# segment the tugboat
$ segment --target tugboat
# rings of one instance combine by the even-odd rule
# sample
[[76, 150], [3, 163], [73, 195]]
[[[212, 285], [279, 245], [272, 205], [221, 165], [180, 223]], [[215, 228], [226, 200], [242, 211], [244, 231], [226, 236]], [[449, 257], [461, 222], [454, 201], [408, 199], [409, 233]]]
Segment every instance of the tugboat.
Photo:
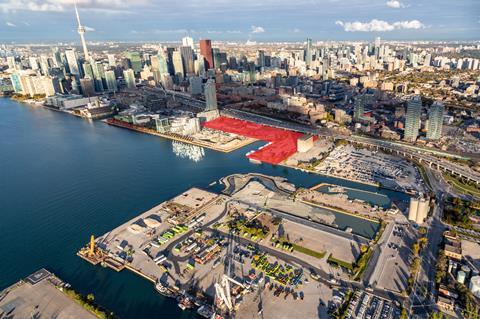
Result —
[[214, 315], [214, 311], [212, 307], [209, 305], [202, 305], [197, 311], [198, 314], [203, 317], [209, 319]]

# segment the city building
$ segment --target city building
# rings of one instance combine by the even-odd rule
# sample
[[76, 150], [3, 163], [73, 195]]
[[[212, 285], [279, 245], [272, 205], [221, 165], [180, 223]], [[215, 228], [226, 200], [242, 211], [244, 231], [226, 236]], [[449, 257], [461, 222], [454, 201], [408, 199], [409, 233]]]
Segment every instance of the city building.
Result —
[[314, 136], [308, 134], [304, 134], [297, 139], [297, 151], [302, 153], [306, 152], [311, 149], [314, 145]]
[[132, 89], [136, 87], [135, 80], [135, 75], [133, 69], [128, 69], [123, 71], [123, 75], [125, 82], [127, 88]]
[[206, 82], [206, 83], [204, 87], [204, 93], [206, 102], [206, 106], [205, 111], [210, 111], [218, 109], [217, 103], [216, 90], [216, 85], [214, 80], [210, 79]]
[[183, 79], [185, 76], [183, 65], [183, 63], [182, 56], [180, 51], [174, 51], [172, 54], [172, 59], [174, 70], [175, 75], [180, 79]]
[[193, 95], [201, 95], [202, 93], [202, 85], [203, 83], [202, 78], [195, 76], [189, 78], [189, 82], [190, 86], [189, 85], [190, 93]]
[[115, 92], [118, 90], [117, 85], [117, 83], [115, 73], [113, 70], [110, 70], [105, 72], [105, 77], [107, 86], [107, 90], [111, 92]]
[[417, 139], [420, 127], [420, 121], [422, 106], [421, 96], [416, 95], [410, 98], [407, 102], [406, 122], [405, 124], [404, 139], [413, 142]]
[[194, 43], [193, 38], [186, 36], [188, 37], [183, 37], [182, 40], [182, 46], [187, 47], [193, 48], [192, 49], [193, 51], [194, 47]]
[[470, 291], [478, 298], [480, 298], [480, 276], [476, 275], [478, 276], [475, 276], [471, 277], [469, 287]]
[[211, 44], [211, 40], [205, 39], [199, 41], [200, 47], [200, 54], [204, 57], [205, 61], [205, 67], [207, 70], [213, 68], [214, 68], [214, 64], [213, 53]]
[[357, 121], [361, 120], [362, 117], [365, 112], [365, 99], [363, 95], [360, 95], [356, 97], [354, 101], [354, 120]]
[[180, 46], [180, 51], [182, 60], [183, 68], [184, 72], [188, 75], [192, 75], [195, 73], [194, 64], [194, 54], [193, 50], [191, 46], [182, 46], [181, 48]]
[[65, 55], [67, 62], [68, 68], [70, 72], [69, 73], [77, 77], [81, 77], [81, 75], [77, 57], [76, 53], [74, 49], [70, 49], [65, 51]]
[[137, 74], [141, 72], [143, 68], [142, 61], [140, 54], [137, 52], [128, 52], [127, 51], [126, 56], [129, 62], [131, 68], [135, 74]]
[[312, 56], [313, 52], [312, 45], [312, 39], [308, 38], [307, 39], [307, 43], [305, 51], [305, 64], [309, 67], [311, 66], [313, 57]]
[[95, 91], [94, 84], [94, 80], [87, 77], [86, 78], [80, 79], [80, 85], [82, 92], [83, 96], [88, 97], [95, 95]]
[[435, 101], [430, 108], [428, 114], [428, 130], [426, 135], [427, 139], [432, 140], [439, 140], [442, 134], [443, 119], [444, 111], [444, 107], [442, 103], [438, 101]]

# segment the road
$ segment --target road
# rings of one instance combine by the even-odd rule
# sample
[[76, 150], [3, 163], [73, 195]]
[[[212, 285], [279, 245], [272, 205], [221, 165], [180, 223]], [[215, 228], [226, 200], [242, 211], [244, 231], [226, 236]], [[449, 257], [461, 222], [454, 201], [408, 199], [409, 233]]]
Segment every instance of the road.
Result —
[[[435, 307], [435, 298], [436, 294], [435, 287], [436, 262], [443, 236], [443, 233], [447, 228], [441, 220], [443, 211], [443, 200], [445, 196], [443, 187], [428, 168], [426, 168], [427, 175], [429, 179], [432, 190], [436, 197], [436, 204], [431, 215], [426, 222], [428, 245], [422, 250], [421, 257], [421, 265], [420, 270], [417, 274], [413, 287], [412, 292], [409, 297], [409, 305], [412, 316], [418, 316], [422, 318], [428, 315]], [[425, 296], [423, 292], [427, 292]]]

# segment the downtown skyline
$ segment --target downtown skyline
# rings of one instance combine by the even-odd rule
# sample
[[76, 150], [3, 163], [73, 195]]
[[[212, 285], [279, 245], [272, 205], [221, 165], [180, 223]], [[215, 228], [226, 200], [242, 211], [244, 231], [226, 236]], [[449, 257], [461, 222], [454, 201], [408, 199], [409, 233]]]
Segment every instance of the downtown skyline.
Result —
[[[358, 1], [317, 0], [289, 2], [285, 1], [265, 1], [259, 3], [249, 0], [234, 4], [229, 1], [213, 0], [205, 2], [193, 1], [174, 3], [162, 3], [153, 0], [131, 1], [109, 1], [81, 0], [78, 5], [86, 31], [87, 41], [173, 41], [187, 35], [196, 38], [211, 38], [222, 41], [254, 41], [263, 42], [286, 41], [303, 41], [307, 36], [316, 40], [367, 40], [379, 36], [386, 40], [477, 40], [476, 36], [480, 31], [480, 10], [474, 0], [450, 1], [400, 1], [392, 0]], [[77, 37], [73, 0], [20, 0], [0, 0], [0, 37], [3, 41], [21, 43], [71, 41]]]

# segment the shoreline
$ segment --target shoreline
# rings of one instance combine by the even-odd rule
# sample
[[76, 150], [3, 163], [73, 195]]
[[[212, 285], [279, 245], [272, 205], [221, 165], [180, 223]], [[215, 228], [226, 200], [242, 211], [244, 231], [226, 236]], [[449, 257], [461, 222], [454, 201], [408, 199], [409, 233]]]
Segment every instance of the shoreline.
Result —
[[[150, 129], [130, 126], [129, 123], [122, 124], [120, 123], [113, 123], [111, 118], [108, 119], [98, 120], [99, 121], [109, 125], [130, 130], [133, 131], [150, 135], [157, 136], [173, 141], [183, 142], [184, 143], [201, 147], [224, 153], [229, 153], [235, 151], [251, 144], [258, 141], [253, 139], [249, 138], [243, 142], [231, 147], [225, 148], [217, 147], [216, 145], [207, 143], [201, 141], [191, 140], [187, 137], [182, 136], [178, 135], [173, 135], [160, 133]], [[27, 100], [23, 101], [17, 100], [10, 97], [10, 99], [19, 103], [25, 104], [31, 106], [39, 106], [52, 111], [63, 113], [73, 116], [81, 118], [84, 118], [78, 115], [77, 115], [72, 112], [65, 111], [52, 107], [43, 104], [45, 101], [39, 102], [32, 102]]]
[[[229, 153], [235, 151], [258, 141], [259, 140], [250, 139], [233, 147], [226, 148], [222, 148], [206, 143], [199, 141], [190, 140], [186, 137], [178, 135], [178, 136], [160, 133], [151, 129], [130, 127], [128, 122], [124, 125], [110, 122], [111, 118], [108, 119], [98, 120], [109, 125], [130, 130], [133, 131], [150, 135], [157, 136], [174, 141], [182, 142], [188, 144], [197, 146], [224, 153]], [[285, 161], [276, 165], [303, 171], [302, 172], [310, 173], [322, 176], [334, 178], [352, 182], [368, 186], [379, 188], [411, 195], [410, 193], [384, 186], [380, 183], [372, 183], [331, 174], [321, 173], [311, 170], [301, 168], [291, 165], [287, 165]], [[45, 102], [34, 102], [22, 101], [7, 97], [14, 101], [31, 106], [40, 106], [49, 110], [68, 114], [73, 116], [82, 118], [82, 117], [70, 112], [60, 110], [43, 104]], [[357, 190], [356, 188], [346, 187], [353, 190]], [[374, 194], [374, 192], [368, 191], [363, 191]]]
[[[380, 183], [371, 183], [358, 180], [354, 179], [350, 179], [346, 177], [339, 176], [331, 174], [322, 173], [290, 165], [288, 165], [283, 162], [277, 165], [281, 166], [298, 170], [308, 173], [314, 174], [327, 177], [339, 179], [364, 185], [378, 188], [401, 193], [406, 194], [410, 196], [411, 194], [405, 191], [400, 190], [388, 187], [385, 186]], [[349, 188], [353, 190], [358, 190], [358, 189], [350, 187], [346, 187], [344, 188]], [[363, 192], [369, 192], [371, 191], [360, 190]], [[373, 193], [375, 192], [370, 192]]]
[[137, 127], [129, 123], [124, 122], [116, 120], [109, 119], [101, 121], [109, 125], [133, 131], [150, 135], [162, 137], [170, 140], [182, 142], [188, 144], [197, 146], [225, 153], [229, 153], [239, 149], [256, 142], [256, 140], [249, 139], [235, 146], [227, 148], [221, 148], [215, 145], [195, 140], [176, 134], [168, 134], [160, 133], [151, 129], [141, 127]]

